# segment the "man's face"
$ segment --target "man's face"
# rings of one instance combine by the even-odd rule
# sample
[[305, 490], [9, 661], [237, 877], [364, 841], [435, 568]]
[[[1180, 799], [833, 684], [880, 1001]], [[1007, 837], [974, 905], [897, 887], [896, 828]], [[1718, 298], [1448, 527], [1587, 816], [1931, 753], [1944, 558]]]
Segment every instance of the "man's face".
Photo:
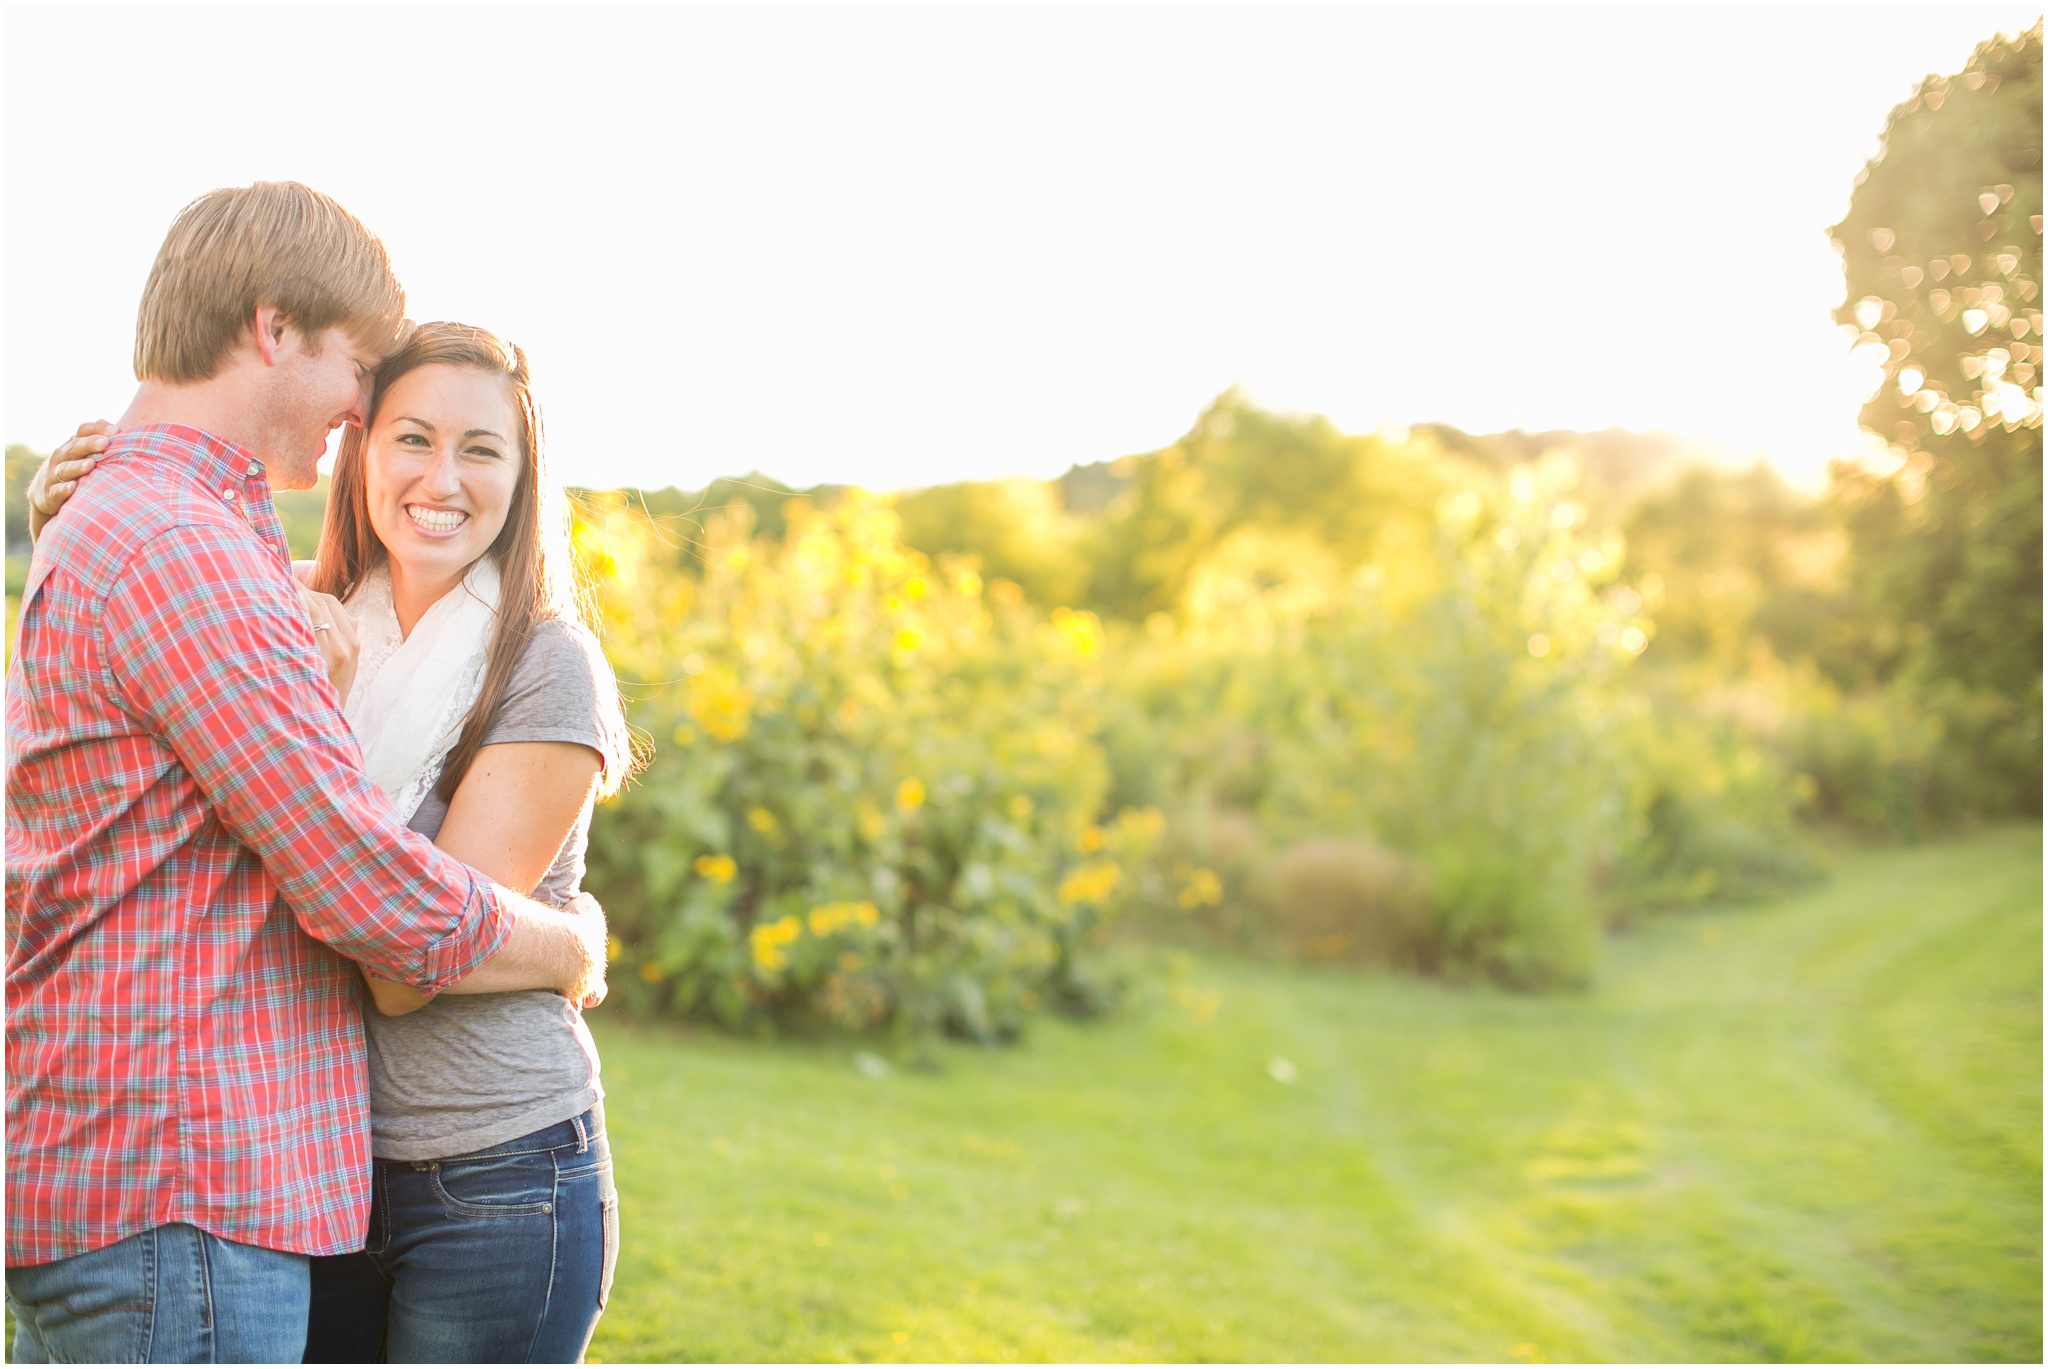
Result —
[[339, 327], [328, 328], [310, 339], [289, 326], [280, 338], [259, 454], [266, 464], [269, 484], [276, 489], [309, 488], [317, 482], [317, 464], [325, 452], [329, 434], [346, 423], [362, 424], [369, 405], [371, 383], [379, 357]]

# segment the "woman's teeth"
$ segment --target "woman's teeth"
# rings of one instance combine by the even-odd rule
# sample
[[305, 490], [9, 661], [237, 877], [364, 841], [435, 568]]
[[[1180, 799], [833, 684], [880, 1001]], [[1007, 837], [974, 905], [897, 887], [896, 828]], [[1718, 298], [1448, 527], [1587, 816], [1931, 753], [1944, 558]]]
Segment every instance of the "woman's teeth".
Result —
[[406, 512], [415, 524], [423, 530], [435, 532], [452, 531], [467, 521], [469, 515], [456, 511], [426, 509], [414, 506], [406, 506]]

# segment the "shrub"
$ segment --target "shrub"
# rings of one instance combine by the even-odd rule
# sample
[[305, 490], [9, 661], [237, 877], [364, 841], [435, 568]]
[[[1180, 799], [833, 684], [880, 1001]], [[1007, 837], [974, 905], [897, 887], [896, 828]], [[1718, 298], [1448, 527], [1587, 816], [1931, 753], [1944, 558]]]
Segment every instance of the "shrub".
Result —
[[1130, 811], [1102, 824], [1107, 777], [1092, 710], [1100, 687], [1101, 626], [1088, 614], [1034, 615], [1010, 586], [984, 584], [972, 560], [932, 560], [897, 543], [894, 516], [881, 502], [855, 491], [825, 511], [793, 503], [785, 541], [752, 539], [743, 505], [706, 524], [701, 578], [675, 573], [649, 528], [617, 505], [594, 506], [577, 537], [602, 582], [609, 646], [634, 699], [631, 716], [655, 738], [661, 753], [640, 784], [605, 809], [592, 829], [591, 882], [605, 896], [621, 944], [614, 980], [622, 998], [647, 1010], [712, 1016], [731, 1025], [813, 1024], [1006, 1038], [1038, 1007], [1097, 1012], [1116, 992], [1092, 958], [1105, 926], [1145, 883], [1144, 855], [1160, 833], [1158, 815]]
[[1768, 677], [1745, 690], [1706, 694], [1672, 686], [1641, 700], [1623, 730], [1634, 782], [1630, 803], [1633, 827], [1604, 873], [1609, 905], [1616, 913], [1763, 897], [1810, 882], [1820, 871], [1816, 855], [1799, 834], [1798, 810], [1814, 796], [1813, 780], [1787, 766], [1782, 738], [1792, 713]]
[[[1517, 473], [1504, 490], [1482, 485], [1447, 495], [1428, 544], [1409, 548], [1396, 570], [1369, 563], [1319, 599], [1282, 576], [1190, 574], [1191, 598], [1176, 622], [1153, 622], [1141, 648], [1142, 667], [1118, 673], [1107, 715], [1118, 791], [1171, 802], [1176, 825], [1198, 831], [1233, 808], [1252, 814], [1266, 839], [1286, 845], [1318, 838], [1360, 839], [1400, 853], [1427, 873], [1429, 959], [1444, 971], [1534, 988], [1583, 983], [1592, 970], [1601, 918], [1586, 893], [1594, 860], [1612, 856], [1627, 832], [1627, 769], [1614, 741], [1616, 677], [1648, 639], [1638, 600], [1614, 581], [1621, 548], [1575, 534], [1582, 512], [1566, 495], [1573, 472], [1560, 462]], [[1233, 893], [1251, 893], [1245, 871]]]
[[1860, 831], [1912, 838], [1965, 812], [1999, 809], [1997, 805], [1972, 802], [1967, 749], [1945, 745], [1943, 723], [1903, 686], [1846, 694], [1822, 682], [1804, 682], [1780, 740], [1789, 764], [1807, 779], [1813, 811], [1819, 817]]
[[1257, 895], [1271, 910], [1273, 925], [1297, 955], [1315, 959], [1338, 959], [1376, 965], [1426, 967], [1435, 960], [1426, 878], [1414, 862], [1362, 838], [1319, 838], [1294, 845], [1253, 883]]

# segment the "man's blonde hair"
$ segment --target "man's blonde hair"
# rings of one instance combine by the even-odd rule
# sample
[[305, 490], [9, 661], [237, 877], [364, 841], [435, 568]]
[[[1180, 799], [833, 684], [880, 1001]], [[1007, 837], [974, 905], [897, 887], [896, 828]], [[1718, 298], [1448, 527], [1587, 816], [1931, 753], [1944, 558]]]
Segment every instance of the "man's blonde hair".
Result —
[[396, 348], [403, 327], [404, 297], [381, 240], [331, 198], [296, 182], [259, 182], [247, 187], [217, 190], [194, 200], [176, 218], [155, 260], [138, 313], [134, 366], [137, 379], [176, 384], [198, 383], [216, 374], [262, 304], [277, 308], [309, 342], [336, 325], [380, 356]]

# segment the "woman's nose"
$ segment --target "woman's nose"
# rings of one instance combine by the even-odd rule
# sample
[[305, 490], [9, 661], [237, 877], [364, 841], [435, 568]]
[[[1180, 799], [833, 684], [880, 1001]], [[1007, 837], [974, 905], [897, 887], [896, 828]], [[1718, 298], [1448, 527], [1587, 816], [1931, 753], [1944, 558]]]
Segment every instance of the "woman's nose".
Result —
[[422, 492], [430, 498], [451, 498], [460, 491], [460, 471], [457, 456], [452, 448], [437, 448], [421, 477]]

